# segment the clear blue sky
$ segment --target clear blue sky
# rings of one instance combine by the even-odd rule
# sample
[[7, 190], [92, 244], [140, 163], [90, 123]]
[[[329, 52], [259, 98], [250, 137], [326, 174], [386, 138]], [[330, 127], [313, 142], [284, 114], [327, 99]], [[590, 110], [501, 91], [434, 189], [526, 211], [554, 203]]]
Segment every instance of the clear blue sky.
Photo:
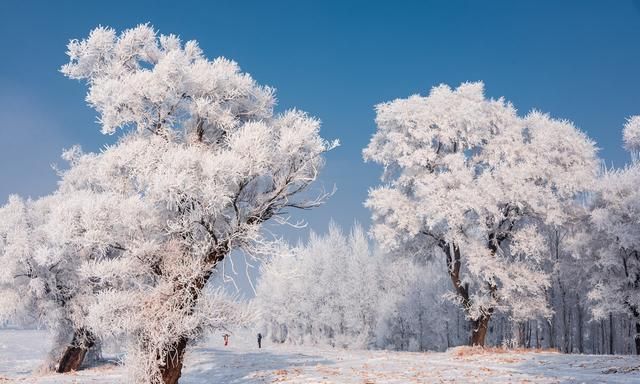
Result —
[[90, 29], [102, 23], [120, 30], [150, 21], [160, 32], [198, 40], [208, 57], [224, 56], [235, 60], [260, 83], [274, 86], [278, 89], [279, 108], [298, 107], [322, 118], [325, 138], [339, 138], [344, 144], [328, 156], [321, 182], [329, 188], [335, 183], [339, 190], [326, 206], [303, 216], [322, 233], [331, 217], [347, 228], [355, 219], [369, 225], [369, 214], [362, 204], [369, 187], [378, 183], [380, 168], [362, 162], [361, 151], [375, 130], [373, 106], [379, 102], [428, 91], [432, 86], [443, 82], [454, 86], [463, 81], [484, 80], [490, 97], [506, 96], [522, 112], [535, 108], [572, 120], [598, 142], [603, 158], [620, 166], [628, 159], [621, 147], [621, 128], [627, 115], [640, 114], [640, 1], [313, 1], [30, 1], [0, 0], [0, 6], [0, 174], [0, 202], [4, 202], [11, 192], [36, 197], [53, 191], [57, 180], [49, 164], [60, 163], [60, 149], [79, 143], [87, 150], [96, 150], [114, 138], [100, 135], [94, 113], [84, 102], [85, 88], [81, 83], [64, 78], [57, 70], [66, 61], [65, 48], [68, 39], [85, 37]]

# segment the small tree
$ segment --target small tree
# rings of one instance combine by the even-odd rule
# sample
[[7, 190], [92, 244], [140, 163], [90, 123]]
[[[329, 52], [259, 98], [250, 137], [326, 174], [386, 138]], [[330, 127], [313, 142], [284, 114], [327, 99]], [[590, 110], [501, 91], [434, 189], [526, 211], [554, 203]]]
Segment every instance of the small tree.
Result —
[[371, 190], [366, 204], [372, 211], [374, 223], [371, 233], [385, 247], [415, 253], [426, 253], [435, 246], [443, 254], [456, 293], [454, 299], [461, 305], [472, 324], [471, 344], [483, 346], [490, 318], [496, 310], [508, 312], [515, 319], [550, 315], [543, 293], [549, 285], [549, 275], [539, 267], [548, 253], [541, 227], [561, 225], [565, 221], [564, 207], [589, 186], [596, 169], [594, 144], [569, 122], [552, 119], [547, 115], [534, 111], [520, 118], [512, 105], [502, 99], [494, 100], [484, 98], [482, 83], [466, 83], [454, 90], [444, 85], [433, 88], [428, 97], [413, 96], [376, 106], [378, 129], [364, 153], [365, 160], [374, 161], [384, 166], [383, 180], [388, 184]]
[[[96, 155], [80, 155], [75, 165], [64, 175], [63, 184], [79, 189], [122, 192], [140, 198], [161, 225], [147, 243], [133, 237], [125, 247], [123, 259], [137, 262], [135, 281], [129, 288], [102, 292], [88, 316], [94, 320], [99, 333], [108, 331], [116, 321], [124, 325], [133, 342], [130, 354], [135, 365], [134, 374], [136, 382], [175, 383], [180, 378], [185, 348], [206, 329], [243, 317], [234, 309], [222, 310], [212, 325], [208, 309], [221, 301], [206, 296], [205, 287], [219, 265], [232, 250], [241, 248], [250, 253], [262, 242], [261, 225], [270, 219], [283, 224], [288, 220], [287, 209], [308, 209], [320, 205], [326, 195], [309, 200], [303, 193], [315, 179], [322, 164], [322, 154], [338, 144], [324, 141], [319, 135], [319, 121], [295, 109], [276, 116], [273, 110], [275, 99], [273, 89], [259, 85], [247, 74], [241, 73], [236, 63], [223, 58], [208, 61], [194, 40], [183, 44], [175, 35], [159, 35], [146, 24], [117, 35], [114, 30], [100, 27], [92, 31], [86, 40], [69, 42], [70, 62], [61, 69], [70, 78], [86, 80], [89, 87], [87, 100], [99, 113], [103, 133], [112, 134], [121, 129], [129, 131], [117, 144]], [[95, 279], [115, 266], [97, 263]], [[108, 304], [118, 320], [103, 322]]]

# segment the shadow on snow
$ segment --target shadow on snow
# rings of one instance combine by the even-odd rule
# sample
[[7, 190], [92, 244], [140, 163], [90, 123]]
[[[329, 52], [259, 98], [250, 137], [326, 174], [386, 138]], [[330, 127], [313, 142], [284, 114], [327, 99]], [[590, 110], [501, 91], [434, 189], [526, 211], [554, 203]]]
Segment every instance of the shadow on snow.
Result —
[[202, 347], [193, 349], [187, 354], [181, 383], [188, 384], [202, 383], [203, 378], [207, 382], [216, 382], [234, 384], [246, 383], [271, 382], [271, 378], [277, 375], [279, 371], [295, 372], [296, 368], [301, 368], [319, 365], [335, 364], [336, 363], [323, 357], [299, 353], [288, 353], [284, 354], [279, 351], [274, 353], [264, 349], [259, 352], [246, 352], [229, 349], [223, 349]]

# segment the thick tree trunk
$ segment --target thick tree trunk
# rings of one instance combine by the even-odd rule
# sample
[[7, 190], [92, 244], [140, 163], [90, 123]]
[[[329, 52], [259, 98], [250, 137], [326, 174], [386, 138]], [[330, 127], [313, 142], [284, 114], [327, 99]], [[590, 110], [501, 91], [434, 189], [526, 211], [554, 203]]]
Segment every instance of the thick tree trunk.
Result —
[[58, 365], [57, 372], [60, 373], [64, 373], [72, 371], [77, 371], [80, 367], [83, 361], [87, 351], [87, 349], [85, 348], [73, 346], [68, 346], [65, 351]]
[[67, 347], [60, 360], [56, 372], [60, 373], [64, 373], [78, 370], [82, 364], [88, 350], [95, 345], [95, 336], [85, 329], [75, 331], [71, 344]]
[[[189, 339], [183, 336], [179, 341], [172, 346], [159, 366], [162, 376], [163, 384], [177, 384], [180, 377], [183, 364], [184, 355]], [[202, 277], [186, 287], [190, 299], [189, 303], [196, 303], [203, 289], [212, 275], [218, 263], [222, 261], [229, 251], [229, 243], [227, 242], [211, 252], [205, 260], [210, 266], [205, 272]], [[178, 290], [185, 289], [184, 287], [177, 287]], [[188, 309], [193, 311], [193, 308]]]
[[[464, 310], [468, 311], [471, 306], [468, 284], [463, 284], [460, 276], [461, 262], [461, 257], [460, 250], [457, 245], [448, 243], [442, 240], [438, 244], [445, 254], [446, 258], [446, 263], [450, 277], [457, 295], [460, 299]], [[487, 313], [476, 320], [471, 321], [472, 333], [470, 341], [470, 345], [484, 346], [486, 334], [488, 330], [488, 326], [491, 315], [493, 312], [493, 308], [490, 308]], [[495, 289], [495, 287], [490, 287], [490, 289]]]
[[488, 329], [489, 320], [491, 316], [489, 315], [482, 315], [479, 319], [472, 321], [472, 333], [470, 343], [473, 346], [485, 346], [485, 340]]
[[173, 351], [169, 353], [163, 365], [160, 369], [162, 373], [163, 384], [177, 384], [179, 379], [181, 375], [181, 371], [183, 366], [183, 360], [186, 347], [188, 341], [186, 338], [182, 338], [179, 342], [175, 344]]

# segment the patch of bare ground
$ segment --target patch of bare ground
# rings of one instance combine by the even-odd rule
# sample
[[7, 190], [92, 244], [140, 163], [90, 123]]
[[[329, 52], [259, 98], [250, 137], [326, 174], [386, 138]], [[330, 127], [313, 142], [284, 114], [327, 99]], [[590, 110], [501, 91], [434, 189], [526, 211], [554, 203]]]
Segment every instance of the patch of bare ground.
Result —
[[542, 353], [559, 353], [558, 349], [552, 348], [516, 348], [494, 347], [466, 346], [459, 346], [447, 350], [448, 353], [456, 357], [466, 357], [478, 355], [508, 354], [519, 354]]

